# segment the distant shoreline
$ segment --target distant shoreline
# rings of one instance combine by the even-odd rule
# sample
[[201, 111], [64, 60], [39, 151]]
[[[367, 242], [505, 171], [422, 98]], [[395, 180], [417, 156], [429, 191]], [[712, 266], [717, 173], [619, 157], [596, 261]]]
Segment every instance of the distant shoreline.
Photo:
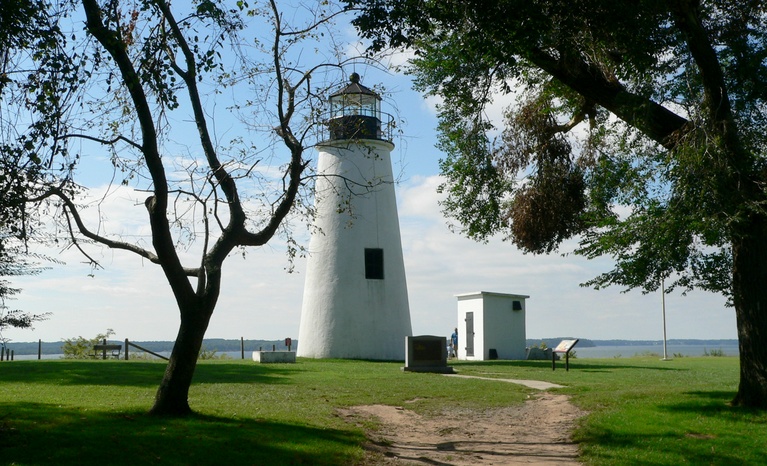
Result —
[[[655, 346], [663, 344], [663, 340], [627, 340], [623, 339], [605, 340], [580, 338], [577, 347], [581, 348], [590, 347], [602, 347], [607, 346], [611, 347], [630, 346]], [[738, 339], [667, 339], [667, 345], [692, 346], [738, 346]], [[579, 337], [556, 337], [558, 338], [526, 339], [527, 346], [539, 346], [542, 342], [548, 347], [556, 347], [562, 339], [574, 339]]]
[[[633, 346], [655, 346], [664, 344], [662, 340], [626, 340], [622, 339], [606, 340], [580, 338], [577, 347], [582, 348], [610, 346], [608, 347]], [[668, 339], [666, 344], [679, 346], [738, 347], [738, 339]], [[209, 351], [225, 352], [240, 351], [241, 339], [223, 339], [213, 338], [203, 340], [203, 347]], [[282, 350], [287, 349], [283, 340], [244, 340], [244, 348], [246, 352], [255, 351], [262, 348]], [[12, 342], [6, 343], [6, 348], [13, 350], [16, 355], [38, 354], [38, 342]], [[174, 341], [134, 341], [138, 344], [152, 351], [163, 352], [171, 352]], [[525, 341], [527, 346], [539, 346], [542, 342], [548, 347], [556, 347], [561, 340], [579, 338], [577, 337], [529, 338]], [[41, 342], [42, 354], [62, 354], [63, 341], [57, 342]], [[298, 340], [292, 340], [292, 349], [297, 349]], [[124, 342], [118, 340], [110, 341], [110, 343], [120, 344]]]
[[[245, 352], [250, 352], [262, 349], [269, 350], [273, 348], [277, 350], [287, 350], [284, 339], [278, 340], [249, 340], [212, 338], [203, 340], [203, 349], [220, 353], [225, 352], [240, 351], [243, 344]], [[17, 355], [37, 355], [39, 345], [42, 355], [55, 355], [62, 354], [63, 341], [53, 342], [17, 342], [11, 341], [4, 346], [11, 350]], [[147, 341], [129, 340], [134, 343], [151, 351], [161, 353], [170, 353], [174, 345], [174, 341]], [[124, 340], [117, 340], [109, 339], [108, 344], [124, 344]], [[290, 344], [293, 350], [296, 346], [296, 339]]]

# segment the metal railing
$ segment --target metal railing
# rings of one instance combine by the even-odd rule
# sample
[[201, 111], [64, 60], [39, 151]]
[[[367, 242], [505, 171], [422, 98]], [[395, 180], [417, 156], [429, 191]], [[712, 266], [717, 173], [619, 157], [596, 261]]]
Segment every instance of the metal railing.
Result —
[[336, 112], [327, 112], [321, 116], [319, 125], [320, 131], [318, 140], [322, 142], [337, 140], [371, 139], [392, 142], [395, 129], [396, 129], [396, 120], [391, 114], [380, 112], [376, 112], [380, 117], [355, 113], [340, 115]]

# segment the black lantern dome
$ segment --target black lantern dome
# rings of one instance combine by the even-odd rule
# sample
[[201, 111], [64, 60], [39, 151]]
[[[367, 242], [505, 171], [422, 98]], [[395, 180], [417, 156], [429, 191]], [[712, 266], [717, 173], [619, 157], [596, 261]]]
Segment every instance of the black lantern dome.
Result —
[[381, 98], [377, 93], [360, 84], [360, 75], [355, 72], [350, 75], [350, 83], [344, 88], [336, 92], [329, 97], [330, 107], [330, 114], [329, 127], [331, 140], [360, 139], [381, 139]]

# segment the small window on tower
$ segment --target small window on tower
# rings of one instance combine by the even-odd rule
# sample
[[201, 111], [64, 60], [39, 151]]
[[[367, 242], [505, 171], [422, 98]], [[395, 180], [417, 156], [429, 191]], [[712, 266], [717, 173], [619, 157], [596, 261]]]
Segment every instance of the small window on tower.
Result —
[[365, 279], [384, 279], [383, 249], [377, 248], [365, 248]]

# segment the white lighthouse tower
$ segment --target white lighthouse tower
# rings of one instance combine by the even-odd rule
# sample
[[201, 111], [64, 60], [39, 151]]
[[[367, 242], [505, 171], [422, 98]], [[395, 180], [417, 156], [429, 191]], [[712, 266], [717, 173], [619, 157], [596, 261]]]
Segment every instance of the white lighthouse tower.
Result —
[[379, 95], [362, 85], [358, 73], [352, 73], [348, 86], [330, 96], [329, 138], [319, 144], [315, 205], [316, 210], [315, 229], [310, 240], [297, 353], [300, 357], [392, 360], [405, 360], [405, 337], [412, 334], [400, 233], [390, 155], [394, 146], [382, 129]]

